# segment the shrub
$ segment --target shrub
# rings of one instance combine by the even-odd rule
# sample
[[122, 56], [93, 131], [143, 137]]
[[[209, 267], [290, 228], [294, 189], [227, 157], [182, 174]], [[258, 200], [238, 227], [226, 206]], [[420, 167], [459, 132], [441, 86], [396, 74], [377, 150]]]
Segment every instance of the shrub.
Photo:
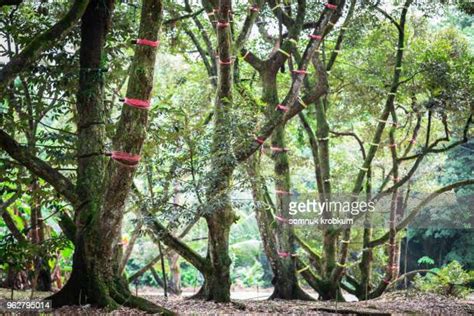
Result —
[[462, 298], [466, 297], [470, 292], [468, 285], [474, 278], [474, 273], [465, 271], [460, 263], [456, 261], [452, 261], [451, 263], [439, 269], [438, 268], [430, 270], [434, 273], [428, 273], [426, 276], [416, 275], [414, 279], [414, 287], [421, 291]]

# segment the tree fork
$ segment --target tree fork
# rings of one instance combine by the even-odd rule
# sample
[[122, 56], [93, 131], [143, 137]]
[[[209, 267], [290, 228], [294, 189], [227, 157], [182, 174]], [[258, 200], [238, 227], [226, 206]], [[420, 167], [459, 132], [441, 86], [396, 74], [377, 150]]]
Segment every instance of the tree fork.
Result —
[[207, 300], [212, 300], [218, 302], [230, 302], [230, 270], [231, 260], [229, 254], [229, 240], [230, 228], [236, 219], [228, 193], [233, 172], [236, 165], [232, 153], [229, 115], [232, 105], [232, 79], [233, 75], [232, 46], [232, 37], [230, 29], [230, 21], [232, 9], [232, 0], [220, 0], [218, 7], [218, 22], [214, 25], [217, 29], [218, 53], [219, 62], [217, 95], [214, 110], [214, 128], [211, 149], [213, 170], [210, 176], [211, 180], [206, 191], [208, 206], [207, 214], [204, 215], [208, 228], [208, 254], [211, 264], [212, 274], [204, 274], [206, 280], [203, 292]]
[[[120, 304], [162, 314], [173, 314], [171, 312], [143, 299], [133, 296], [128, 289], [126, 281], [119, 273], [119, 266], [121, 254], [120, 230], [125, 200], [130, 190], [133, 177], [133, 169], [122, 166], [113, 161], [109, 161], [106, 169], [104, 156], [84, 156], [79, 161], [78, 183], [77, 189], [82, 208], [76, 209], [77, 233], [73, 263], [73, 272], [65, 287], [51, 297], [54, 306], [88, 303], [109, 309], [116, 309]], [[102, 52], [113, 6], [113, 1], [106, 2], [94, 0], [89, 6], [82, 22], [81, 68], [98, 68], [103, 60]], [[144, 139], [148, 112], [141, 109], [132, 108], [124, 105], [113, 143], [114, 148], [134, 153], [139, 153]], [[153, 47], [137, 46], [131, 67], [129, 85], [127, 89], [127, 96], [148, 100], [151, 98], [156, 51]], [[78, 96], [78, 107], [79, 121], [85, 123], [94, 119], [104, 119], [101, 78], [87, 78], [87, 74], [81, 73], [81, 84]], [[145, 0], [143, 3], [138, 37], [155, 41], [161, 24], [162, 4], [160, 0]], [[79, 127], [79, 152], [83, 152], [103, 146], [104, 134], [100, 127], [84, 124]]]

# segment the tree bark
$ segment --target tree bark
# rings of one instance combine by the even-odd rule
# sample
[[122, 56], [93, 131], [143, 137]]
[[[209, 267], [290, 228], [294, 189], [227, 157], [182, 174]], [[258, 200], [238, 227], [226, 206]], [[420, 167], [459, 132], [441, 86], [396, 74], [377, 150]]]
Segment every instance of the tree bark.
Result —
[[[81, 202], [76, 208], [75, 220], [77, 229], [72, 273], [66, 285], [57, 293], [50, 297], [54, 307], [65, 305], [89, 304], [110, 309], [114, 309], [122, 305], [139, 308], [151, 312], [166, 314], [173, 313], [141, 298], [131, 295], [126, 281], [118, 271], [121, 257], [121, 229], [125, 200], [130, 190], [135, 169], [113, 160], [106, 161], [104, 156], [105, 128], [106, 115], [103, 100], [103, 77], [102, 73], [105, 38], [108, 30], [114, 1], [93, 0], [89, 5], [83, 17], [81, 26], [80, 77], [77, 108], [78, 114], [78, 169], [77, 194]], [[139, 154], [144, 140], [148, 114], [146, 110], [138, 109], [124, 105], [113, 143], [113, 149], [133, 154]], [[151, 98], [156, 51], [155, 47], [137, 45], [131, 67], [126, 97], [147, 100]], [[155, 41], [161, 24], [162, 5], [160, 0], [144, 0], [142, 8], [139, 38]]]
[[[294, 234], [289, 226], [282, 222], [274, 221], [270, 204], [265, 203], [265, 194], [262, 181], [259, 170], [259, 162], [255, 154], [248, 162], [247, 169], [251, 185], [255, 211], [259, 230], [265, 254], [269, 261], [273, 274], [272, 283], [275, 289], [269, 299], [289, 299], [312, 300], [311, 296], [304, 292], [299, 285], [296, 274], [296, 257], [279, 258], [278, 252], [284, 252], [278, 247], [294, 250], [293, 241]], [[277, 208], [280, 212], [279, 216], [283, 218], [289, 218], [286, 211], [284, 215], [281, 209]], [[282, 230], [288, 230], [283, 233]], [[290, 233], [293, 237], [288, 236]]]
[[182, 291], [181, 286], [181, 276], [179, 262], [179, 258], [180, 258], [179, 254], [174, 251], [170, 251], [167, 255], [168, 262], [170, 270], [170, 276], [168, 286], [170, 293], [174, 294], [175, 295], [181, 295]]
[[230, 289], [231, 285], [230, 274], [231, 260], [229, 254], [229, 240], [230, 228], [236, 219], [232, 206], [229, 194], [231, 178], [235, 167], [235, 162], [232, 156], [230, 120], [230, 112], [232, 104], [232, 45], [232, 37], [230, 29], [231, 0], [220, 0], [218, 10], [219, 21], [216, 25], [217, 29], [218, 51], [219, 60], [217, 98], [215, 102], [213, 138], [211, 148], [211, 159], [213, 168], [206, 192], [207, 208], [204, 216], [208, 227], [208, 255], [211, 265], [211, 273], [204, 274], [205, 283], [201, 292], [206, 299], [218, 302], [230, 302]]
[[[281, 220], [277, 220], [273, 233], [276, 244], [277, 250], [274, 254], [275, 263], [272, 267], [274, 276], [272, 282], [274, 290], [269, 299], [290, 299], [311, 300], [313, 299], [301, 289], [298, 283], [296, 272], [296, 263], [295, 259], [296, 251], [294, 240], [294, 232], [293, 227]], [[271, 157], [274, 163], [275, 189], [280, 192], [275, 195], [276, 200], [275, 211], [277, 216], [285, 219], [289, 219], [289, 207], [291, 186], [288, 154], [285, 150], [286, 146], [285, 137], [285, 123], [276, 128], [272, 136], [272, 147], [278, 149], [272, 152]], [[264, 99], [268, 104], [269, 110], [273, 111], [278, 103], [278, 94], [275, 80], [268, 80], [266, 75], [264, 85]], [[290, 254], [287, 256], [279, 256], [278, 253], [285, 253]], [[277, 74], [272, 72], [271, 76], [275, 78]]]

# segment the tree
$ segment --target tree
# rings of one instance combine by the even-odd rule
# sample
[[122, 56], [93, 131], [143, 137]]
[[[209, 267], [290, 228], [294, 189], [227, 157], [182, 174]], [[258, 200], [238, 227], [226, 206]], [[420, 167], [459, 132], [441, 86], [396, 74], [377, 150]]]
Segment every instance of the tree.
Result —
[[[75, 248], [72, 274], [64, 288], [51, 297], [54, 306], [87, 303], [115, 309], [119, 303], [161, 313], [172, 313], [145, 300], [131, 295], [124, 279], [118, 272], [121, 253], [119, 240], [125, 200], [130, 189], [134, 172], [133, 164], [138, 162], [138, 156], [144, 140], [147, 121], [147, 111], [141, 106], [148, 105], [151, 97], [158, 32], [161, 24], [162, 8], [161, 1], [152, 0], [143, 2], [140, 26], [134, 59], [131, 66], [127, 95], [113, 140], [114, 151], [111, 160], [105, 158], [105, 126], [106, 114], [103, 99], [103, 49], [110, 24], [113, 2], [90, 1], [82, 17], [80, 59], [80, 79], [77, 97], [78, 153], [78, 165], [77, 184], [75, 185], [57, 171], [22, 147], [7, 133], [1, 131], [1, 146], [12, 157], [27, 167], [30, 171], [46, 180], [71, 202], [75, 209]], [[64, 25], [60, 24], [45, 32], [38, 40], [42, 44], [32, 52], [34, 41], [8, 63], [2, 70], [2, 85], [3, 89], [11, 80], [12, 76], [31, 64], [41, 51], [47, 48], [55, 36], [51, 32], [60, 28], [62, 34]], [[84, 12], [76, 9], [72, 11], [80, 16]]]

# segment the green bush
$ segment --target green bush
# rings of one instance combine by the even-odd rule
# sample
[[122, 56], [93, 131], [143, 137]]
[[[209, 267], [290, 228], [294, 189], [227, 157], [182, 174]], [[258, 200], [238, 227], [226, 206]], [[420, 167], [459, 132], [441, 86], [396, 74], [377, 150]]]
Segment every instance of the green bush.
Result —
[[465, 271], [460, 263], [455, 260], [440, 269], [437, 268], [430, 270], [434, 273], [428, 273], [425, 277], [417, 274], [414, 279], [414, 287], [421, 291], [462, 298], [466, 297], [470, 292], [468, 285], [474, 278], [474, 271], [469, 272]]

